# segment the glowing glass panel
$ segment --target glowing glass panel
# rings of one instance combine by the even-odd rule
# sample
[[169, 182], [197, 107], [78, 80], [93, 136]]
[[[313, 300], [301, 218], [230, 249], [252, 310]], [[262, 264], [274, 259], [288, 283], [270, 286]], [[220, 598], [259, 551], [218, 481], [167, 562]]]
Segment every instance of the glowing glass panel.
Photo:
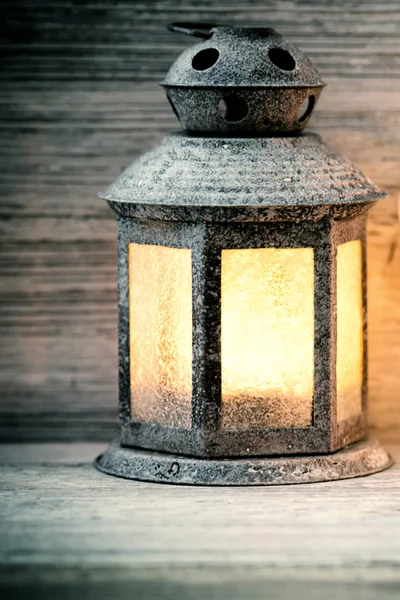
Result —
[[191, 427], [192, 371], [192, 291], [191, 250], [130, 243], [129, 248], [129, 283], [131, 415], [134, 421], [158, 423], [178, 427]]
[[360, 414], [362, 410], [363, 353], [363, 314], [362, 271], [362, 246], [360, 240], [354, 240], [338, 246], [337, 251], [337, 383], [337, 417], [338, 423], [352, 416]]
[[222, 250], [222, 423], [224, 428], [291, 427], [311, 426], [314, 382], [314, 256], [312, 248], [278, 249], [277, 248], [256, 249]]

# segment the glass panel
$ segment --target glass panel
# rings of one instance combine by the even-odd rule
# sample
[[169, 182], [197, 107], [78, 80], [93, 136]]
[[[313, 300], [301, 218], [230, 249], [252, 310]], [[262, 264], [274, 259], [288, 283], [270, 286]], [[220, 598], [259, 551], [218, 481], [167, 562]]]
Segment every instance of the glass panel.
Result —
[[362, 245], [360, 240], [354, 240], [338, 246], [337, 251], [337, 383], [337, 417], [338, 423], [354, 415], [360, 414], [362, 410], [363, 353], [363, 309], [362, 276]]
[[192, 369], [192, 295], [191, 250], [130, 243], [129, 248], [129, 271], [130, 341], [131, 405], [131, 416], [136, 421], [158, 423], [178, 427], [191, 427]]
[[268, 248], [262, 249], [222, 250], [222, 420], [224, 428], [291, 427], [311, 426], [314, 382], [314, 256], [312, 248], [279, 249]]

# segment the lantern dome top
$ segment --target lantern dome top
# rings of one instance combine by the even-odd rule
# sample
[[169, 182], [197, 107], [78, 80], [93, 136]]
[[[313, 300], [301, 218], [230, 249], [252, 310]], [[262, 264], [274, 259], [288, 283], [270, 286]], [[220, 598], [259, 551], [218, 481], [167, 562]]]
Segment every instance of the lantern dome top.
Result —
[[243, 133], [269, 134], [279, 132], [300, 132], [307, 124], [324, 84], [316, 69], [304, 53], [271, 28], [214, 26], [205, 24], [175, 23], [168, 27], [172, 30], [203, 38], [201, 42], [185, 50], [172, 65], [161, 85], [165, 88], [171, 105], [183, 128], [190, 132]]
[[178, 24], [168, 26], [172, 30], [207, 39], [183, 51], [172, 65], [162, 83], [163, 86], [196, 87], [204, 88], [209, 86], [222, 87], [317, 87], [325, 85], [316, 69], [306, 55], [298, 48], [288, 42], [272, 28], [262, 27], [240, 27]]

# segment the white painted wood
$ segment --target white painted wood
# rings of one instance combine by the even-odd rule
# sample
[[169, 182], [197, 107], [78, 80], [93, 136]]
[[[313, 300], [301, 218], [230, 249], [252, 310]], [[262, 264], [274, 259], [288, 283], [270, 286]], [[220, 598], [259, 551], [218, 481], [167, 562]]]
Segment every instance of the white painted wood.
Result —
[[[4, 589], [4, 598], [24, 597], [28, 594], [42, 598], [120, 598], [217, 599], [278, 598], [368, 600], [393, 600], [400, 592], [400, 464], [384, 472], [364, 478], [338, 482], [270, 488], [208, 488], [151, 484], [118, 479], [98, 473], [90, 462], [104, 446], [99, 444], [11, 444], [0, 446], [0, 592]], [[400, 461], [400, 448], [399, 444], [390, 448], [395, 460]]]
[[[53, 459], [54, 445], [4, 447], [0, 453], [4, 464], [1, 468], [1, 489], [0, 564], [49, 564], [69, 566], [102, 565], [130, 565], [136, 567], [203, 564], [211, 567], [215, 560], [220, 565], [245, 564], [279, 568], [330, 568], [375, 566], [383, 568], [400, 567], [400, 466], [396, 465], [383, 473], [355, 480], [309, 485], [226, 489], [150, 484], [117, 479], [97, 472], [89, 462], [99, 450], [97, 445], [64, 446], [60, 460], [60, 445]], [[393, 453], [400, 459], [400, 446]]]

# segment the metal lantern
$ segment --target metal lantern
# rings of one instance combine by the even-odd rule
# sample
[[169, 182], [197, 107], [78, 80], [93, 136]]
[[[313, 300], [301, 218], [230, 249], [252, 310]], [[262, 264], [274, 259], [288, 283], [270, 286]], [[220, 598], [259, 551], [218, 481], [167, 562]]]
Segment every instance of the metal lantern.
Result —
[[201, 42], [183, 52], [172, 66], [162, 85], [184, 132], [169, 134], [161, 144], [133, 163], [102, 196], [118, 215], [119, 315], [119, 382], [121, 437], [95, 463], [100, 470], [122, 477], [163, 482], [230, 485], [295, 483], [347, 478], [379, 471], [389, 466], [390, 458], [377, 442], [366, 438], [367, 361], [365, 213], [383, 195], [360, 171], [323, 143], [318, 134], [300, 134], [308, 122], [324, 85], [308, 57], [271, 29], [197, 26], [176, 23], [171, 28], [203, 38]]

